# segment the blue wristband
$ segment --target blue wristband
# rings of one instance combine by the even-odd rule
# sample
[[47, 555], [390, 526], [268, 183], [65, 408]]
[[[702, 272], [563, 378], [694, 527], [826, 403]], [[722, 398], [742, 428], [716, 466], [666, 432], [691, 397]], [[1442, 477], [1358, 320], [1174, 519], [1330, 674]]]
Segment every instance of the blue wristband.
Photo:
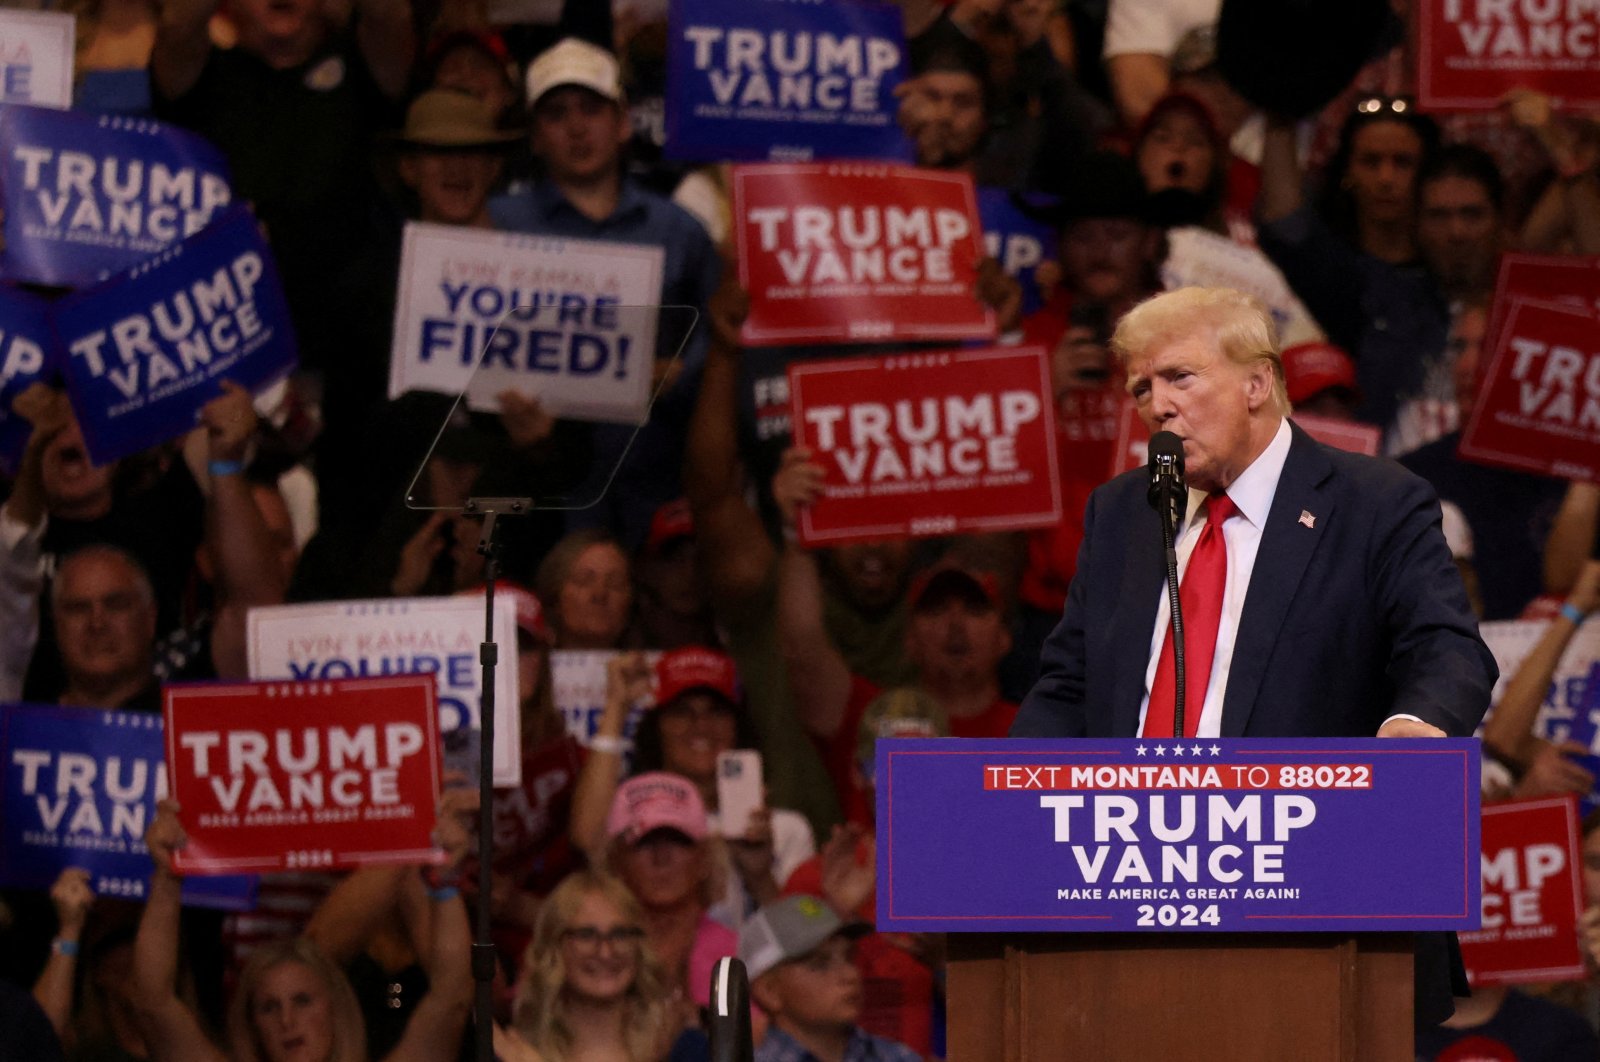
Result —
[[1566, 618], [1578, 626], [1582, 625], [1586, 618], [1586, 614], [1570, 602], [1566, 602], [1561, 606], [1560, 615]]
[[458, 886], [453, 885], [444, 885], [436, 889], [430, 888], [426, 890], [428, 898], [435, 903], [444, 903], [458, 898], [460, 894]]
[[54, 954], [75, 959], [80, 953], [80, 945], [78, 941], [57, 937], [51, 941], [51, 949]]
[[208, 462], [208, 471], [211, 478], [216, 478], [239, 475], [245, 470], [242, 462], [229, 460], [217, 460], [213, 459]]

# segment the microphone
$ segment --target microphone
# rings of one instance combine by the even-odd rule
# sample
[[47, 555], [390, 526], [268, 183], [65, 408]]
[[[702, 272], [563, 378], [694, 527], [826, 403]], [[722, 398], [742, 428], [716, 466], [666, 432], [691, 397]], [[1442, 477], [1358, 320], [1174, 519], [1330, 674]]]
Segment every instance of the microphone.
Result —
[[1148, 450], [1148, 464], [1149, 480], [1148, 501], [1162, 517], [1167, 526], [1175, 528], [1187, 497], [1182, 441], [1170, 431], [1159, 431], [1150, 438]]
[[1149, 442], [1149, 482], [1148, 499], [1160, 517], [1164, 552], [1166, 582], [1174, 657], [1174, 737], [1183, 738], [1186, 689], [1186, 658], [1178, 566], [1175, 540], [1177, 525], [1188, 504], [1182, 442], [1174, 433], [1163, 431], [1153, 434]]

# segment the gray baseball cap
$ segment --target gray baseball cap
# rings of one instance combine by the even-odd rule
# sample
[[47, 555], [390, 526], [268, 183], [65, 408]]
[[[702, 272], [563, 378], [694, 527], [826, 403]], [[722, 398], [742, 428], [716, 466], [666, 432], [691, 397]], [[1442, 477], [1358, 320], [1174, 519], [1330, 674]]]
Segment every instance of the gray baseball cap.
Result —
[[811, 896], [790, 896], [763, 906], [745, 921], [739, 935], [739, 958], [745, 964], [748, 978], [752, 981], [784, 962], [803, 957], [838, 933], [857, 938], [872, 931], [870, 925], [859, 921], [845, 922], [823, 901]]

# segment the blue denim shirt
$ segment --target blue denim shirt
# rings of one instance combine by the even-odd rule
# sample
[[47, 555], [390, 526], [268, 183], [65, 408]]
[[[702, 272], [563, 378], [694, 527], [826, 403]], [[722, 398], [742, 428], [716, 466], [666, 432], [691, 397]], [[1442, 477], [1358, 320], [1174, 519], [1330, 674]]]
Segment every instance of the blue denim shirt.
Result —
[[[853, 1032], [844, 1055], [844, 1062], [921, 1062], [921, 1058], [915, 1051], [896, 1041], [874, 1036], [857, 1027]], [[815, 1056], [793, 1038], [775, 1027], [770, 1029], [753, 1054], [755, 1062], [817, 1062]]]
[[[643, 543], [656, 508], [682, 495], [681, 476], [684, 443], [705, 356], [707, 324], [699, 319], [680, 353], [684, 368], [676, 383], [658, 397], [648, 420], [635, 438], [631, 425], [595, 424], [594, 457], [588, 475], [571, 496], [575, 504], [601, 497], [597, 506], [567, 513], [567, 529], [591, 526], [609, 527], [631, 550]], [[623, 176], [617, 207], [606, 219], [594, 220], [575, 208], [552, 181], [540, 181], [530, 190], [498, 196], [489, 203], [490, 216], [500, 230], [555, 237], [619, 242], [660, 247], [665, 251], [660, 305], [690, 307], [701, 315], [720, 278], [720, 260], [708, 235], [693, 215]], [[686, 322], [687, 315], [664, 319], [662, 341], [664, 348], [676, 321]], [[607, 485], [611, 470], [622, 462], [615, 481]]]

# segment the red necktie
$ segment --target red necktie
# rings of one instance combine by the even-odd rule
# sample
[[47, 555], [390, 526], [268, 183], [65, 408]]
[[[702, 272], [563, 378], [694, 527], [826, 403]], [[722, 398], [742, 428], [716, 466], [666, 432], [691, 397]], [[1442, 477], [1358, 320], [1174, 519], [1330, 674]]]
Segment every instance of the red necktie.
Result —
[[[1210, 495], [1205, 505], [1206, 519], [1181, 580], [1179, 593], [1184, 623], [1186, 658], [1185, 736], [1195, 736], [1212, 668], [1227, 576], [1227, 553], [1221, 524], [1240, 511], [1230, 498], [1221, 492]], [[1149, 699], [1142, 735], [1148, 738], [1169, 738], [1173, 736], [1175, 696], [1174, 684], [1175, 666], [1174, 648], [1169, 624], [1163, 643]]]

